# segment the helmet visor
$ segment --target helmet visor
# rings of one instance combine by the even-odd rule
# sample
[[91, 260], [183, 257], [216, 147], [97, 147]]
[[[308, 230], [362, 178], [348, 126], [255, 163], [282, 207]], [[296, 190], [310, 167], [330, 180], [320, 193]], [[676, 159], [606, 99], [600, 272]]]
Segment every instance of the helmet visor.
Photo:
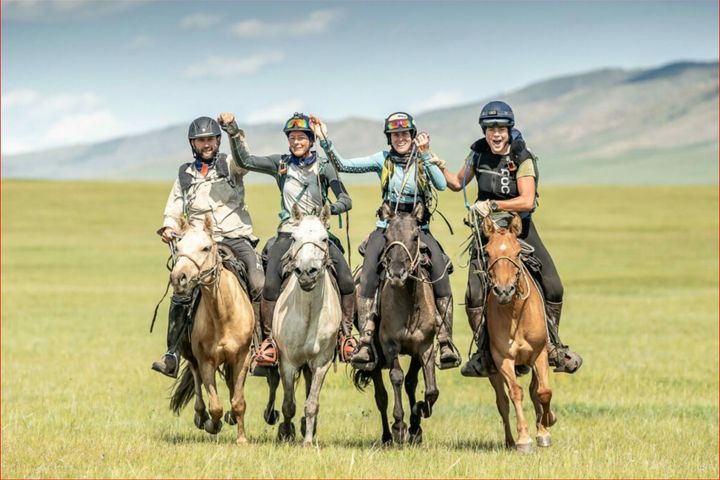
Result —
[[512, 120], [505, 118], [494, 118], [490, 119], [483, 119], [480, 123], [482, 127], [511, 127], [515, 124]]
[[294, 117], [287, 121], [284, 130], [311, 130], [307, 119], [300, 117]]

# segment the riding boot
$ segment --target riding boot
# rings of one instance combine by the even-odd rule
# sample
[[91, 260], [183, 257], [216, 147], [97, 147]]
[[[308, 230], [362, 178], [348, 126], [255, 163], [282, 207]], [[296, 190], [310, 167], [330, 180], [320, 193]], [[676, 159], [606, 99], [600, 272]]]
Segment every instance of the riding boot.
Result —
[[572, 374], [580, 368], [583, 362], [582, 358], [579, 354], [572, 352], [568, 346], [561, 342], [558, 331], [562, 307], [562, 302], [557, 303], [546, 301], [545, 305], [548, 333], [548, 354], [550, 366], [555, 367], [554, 372], [568, 373]]
[[374, 299], [360, 296], [357, 302], [359, 325], [362, 331], [356, 350], [352, 355], [351, 362], [354, 368], [361, 370], [373, 370], [377, 362], [373, 350], [373, 344], [376, 324], [375, 324]]
[[170, 306], [168, 320], [167, 339], [166, 337], [167, 351], [159, 361], [153, 362], [151, 368], [156, 371], [172, 378], [177, 378], [180, 361], [177, 351], [178, 344], [184, 332], [191, 309], [191, 298], [180, 298], [173, 296]]
[[270, 301], [262, 298], [260, 304], [260, 317], [261, 333], [263, 338], [261, 344], [256, 349], [251, 364], [251, 371], [254, 376], [267, 376], [268, 368], [276, 368], [277, 364], [277, 347], [272, 337], [272, 325], [276, 301]]
[[357, 340], [352, 337], [352, 332], [353, 318], [355, 306], [355, 293], [342, 295], [341, 299], [342, 315], [341, 326], [338, 338], [338, 350], [340, 360], [345, 363], [350, 362], [350, 358], [357, 347]]
[[437, 312], [438, 332], [437, 337], [440, 348], [440, 356], [439, 369], [457, 368], [461, 362], [460, 354], [452, 340], [453, 312], [453, 301], [452, 296], [435, 298]]
[[475, 342], [478, 348], [477, 352], [473, 354], [466, 364], [461, 369], [461, 375], [468, 377], [487, 377], [498, 372], [490, 353], [489, 342], [489, 336], [487, 330], [487, 324], [482, 316], [483, 308], [466, 308], [471, 324], [475, 325], [479, 322], [476, 332], [476, 338]]

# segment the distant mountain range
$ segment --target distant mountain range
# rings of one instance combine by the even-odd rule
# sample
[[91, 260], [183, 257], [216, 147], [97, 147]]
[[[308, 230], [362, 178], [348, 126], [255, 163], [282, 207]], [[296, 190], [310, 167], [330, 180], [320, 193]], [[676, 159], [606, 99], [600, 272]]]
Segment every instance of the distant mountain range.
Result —
[[[540, 158], [539, 166], [543, 183], [592, 184], [704, 184], [718, 182], [718, 63], [679, 62], [655, 68], [630, 70], [606, 69], [538, 82], [525, 88], [469, 104], [426, 112], [416, 116], [418, 127], [431, 133], [431, 147], [456, 170], [463, 160], [471, 143], [482, 135], [477, 119], [483, 104], [494, 99], [501, 99], [511, 104], [516, 114], [517, 124], [529, 146]], [[140, 135], [127, 136], [99, 143], [4, 157], [1, 176], [8, 178], [170, 180], [176, 175], [178, 165], [188, 160], [187, 125], [181, 124]], [[386, 147], [381, 120], [348, 118], [328, 123], [331, 138], [345, 157], [368, 155]], [[242, 125], [245, 129], [252, 152], [260, 154], [283, 152], [288, 148], [279, 124]], [[345, 175], [345, 181], [361, 180], [355, 176]], [[222, 150], [227, 150], [227, 140], [224, 136]]]

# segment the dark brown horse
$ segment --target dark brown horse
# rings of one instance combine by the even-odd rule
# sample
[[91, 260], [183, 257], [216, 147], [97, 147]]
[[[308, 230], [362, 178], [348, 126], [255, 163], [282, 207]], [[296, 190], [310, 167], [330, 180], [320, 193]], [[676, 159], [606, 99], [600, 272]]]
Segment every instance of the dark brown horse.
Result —
[[[422, 439], [421, 419], [431, 416], [433, 406], [439, 395], [435, 375], [435, 353], [434, 340], [437, 333], [436, 310], [432, 287], [424, 270], [420, 267], [421, 253], [419, 221], [423, 218], [423, 206], [418, 203], [412, 213], [395, 213], [385, 204], [382, 214], [390, 221], [385, 233], [387, 242], [382, 258], [386, 279], [381, 283], [379, 298], [379, 313], [380, 321], [375, 344], [379, 359], [376, 368], [369, 372], [355, 371], [355, 385], [362, 389], [372, 380], [374, 385], [376, 404], [381, 415], [383, 433], [382, 438], [383, 443], [394, 441], [398, 443], [420, 443]], [[391, 434], [387, 419], [388, 396], [382, 378], [382, 368], [390, 368], [389, 375], [394, 394], [393, 422]], [[409, 400], [411, 412], [409, 429], [405, 422], [402, 401], [403, 383]], [[424, 376], [425, 390], [424, 400], [416, 401], [416, 390], [418, 383], [418, 375], [421, 368]], [[399, 355], [409, 355], [411, 360], [407, 376], [401, 369]]]
[[[495, 390], [497, 407], [503, 420], [506, 447], [514, 446], [521, 451], [532, 451], [532, 443], [522, 408], [523, 390], [516, 380], [515, 365], [526, 365], [532, 368], [532, 380], [530, 386], [530, 393], [536, 413], [537, 445], [545, 448], [551, 445], [551, 437], [548, 428], [555, 423], [556, 418], [550, 407], [552, 392], [549, 383], [549, 367], [546, 347], [547, 333], [542, 295], [520, 257], [521, 247], [517, 237], [521, 230], [521, 219], [514, 213], [509, 228], [498, 228], [489, 215], [483, 221], [483, 231], [488, 240], [486, 247], [491, 288], [487, 301], [486, 311], [491, 353], [498, 372], [489, 378]], [[514, 442], [509, 423], [509, 402], [504, 388], [506, 384], [516, 412], [518, 440]]]

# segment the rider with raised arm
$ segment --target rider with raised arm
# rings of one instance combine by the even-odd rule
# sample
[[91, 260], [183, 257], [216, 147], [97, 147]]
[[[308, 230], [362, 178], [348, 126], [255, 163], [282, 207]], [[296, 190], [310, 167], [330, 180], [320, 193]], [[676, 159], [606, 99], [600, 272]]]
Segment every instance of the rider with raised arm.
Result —
[[[511, 135], [515, 122], [514, 114], [509, 104], [494, 100], [483, 107], [479, 119], [484, 135], [471, 146], [462, 168], [455, 176], [446, 169], [443, 161], [439, 162], [448, 186], [453, 191], [461, 191], [473, 178], [477, 178], [478, 188], [477, 201], [470, 207], [481, 217], [502, 211], [518, 213], [522, 221], [522, 231], [518, 237], [534, 247], [534, 254], [541, 265], [540, 283], [543, 290], [549, 336], [549, 359], [556, 372], [574, 373], [582, 365], [582, 358], [561, 342], [558, 332], [563, 299], [563, 286], [552, 258], [542, 242], [532, 219], [532, 213], [536, 206], [538, 170], [535, 158], [522, 141], [511, 141]], [[486, 328], [483, 321], [484, 285], [470, 267], [466, 303], [470, 323], [477, 336], [478, 351], [463, 367], [461, 371], [464, 376], [488, 376], [494, 365], [489, 353]]]
[[[311, 117], [314, 133], [321, 139], [320, 144], [340, 172], [355, 173], [377, 172], [381, 182], [384, 202], [397, 211], [412, 212], [415, 203], [422, 202], [426, 216], [422, 222], [420, 240], [429, 248], [432, 268], [431, 278], [438, 315], [438, 340], [440, 347], [440, 368], [456, 368], [460, 362], [459, 352], [452, 342], [453, 303], [446, 259], [441, 247], [429, 231], [430, 205], [432, 198], [432, 189], [445, 190], [446, 181], [437, 166], [430, 164], [429, 135], [424, 132], [418, 134], [413, 118], [405, 112], [396, 112], [387, 117], [384, 126], [384, 133], [391, 148], [366, 157], [344, 159], [327, 136], [327, 126], [319, 119]], [[364, 325], [358, 348], [352, 358], [353, 365], [360, 369], [371, 369], [376, 363], [371, 346], [375, 329], [375, 298], [379, 283], [378, 265], [386, 243], [384, 232], [388, 224], [387, 219], [379, 218], [374, 231], [368, 237], [361, 274], [358, 304], [358, 315], [361, 319], [360, 325]]]
[[[264, 281], [263, 271], [254, 248], [258, 240], [253, 234], [251, 218], [245, 204], [243, 177], [246, 172], [227, 160], [226, 155], [219, 152], [222, 131], [217, 122], [210, 117], [199, 117], [190, 124], [188, 137], [194, 161], [181, 165], [166, 204], [163, 225], [158, 231], [163, 242], [170, 243], [180, 232], [180, 219], [184, 216], [190, 225], [202, 225], [207, 213], [212, 217], [214, 240], [227, 246], [232, 250], [236, 258], [244, 264], [248, 276], [249, 292], [256, 318], [259, 313], [260, 296]], [[152, 369], [173, 378], [177, 377], [179, 362], [177, 351], [178, 343], [190, 321], [192, 297], [173, 295], [170, 306], [167, 337], [167, 351], [160, 360], [152, 364]]]
[[[250, 154], [243, 130], [239, 128], [232, 113], [221, 113], [218, 121], [229, 137], [233, 159], [241, 168], [269, 175], [275, 178], [280, 190], [280, 222], [276, 240], [269, 250], [260, 313], [263, 341], [255, 353], [255, 364], [261, 367], [271, 367], [277, 365], [277, 349], [271, 335], [275, 305], [280, 293], [283, 276], [283, 257], [292, 244], [292, 233], [296, 227], [291, 218], [292, 206], [297, 205], [304, 214], [319, 214], [323, 206], [328, 202], [328, 188], [333, 191], [337, 201], [330, 203], [331, 213], [337, 215], [352, 209], [352, 202], [333, 165], [312, 150], [315, 137], [309, 123], [309, 117], [297, 112], [285, 123], [283, 130], [287, 137], [289, 145], [289, 154], [279, 154], [260, 156]], [[349, 362], [349, 355], [355, 348], [355, 340], [351, 337], [354, 308], [354, 284], [351, 272], [339, 246], [339, 241], [330, 234], [329, 251], [341, 296], [342, 318], [339, 346], [340, 359]]]

